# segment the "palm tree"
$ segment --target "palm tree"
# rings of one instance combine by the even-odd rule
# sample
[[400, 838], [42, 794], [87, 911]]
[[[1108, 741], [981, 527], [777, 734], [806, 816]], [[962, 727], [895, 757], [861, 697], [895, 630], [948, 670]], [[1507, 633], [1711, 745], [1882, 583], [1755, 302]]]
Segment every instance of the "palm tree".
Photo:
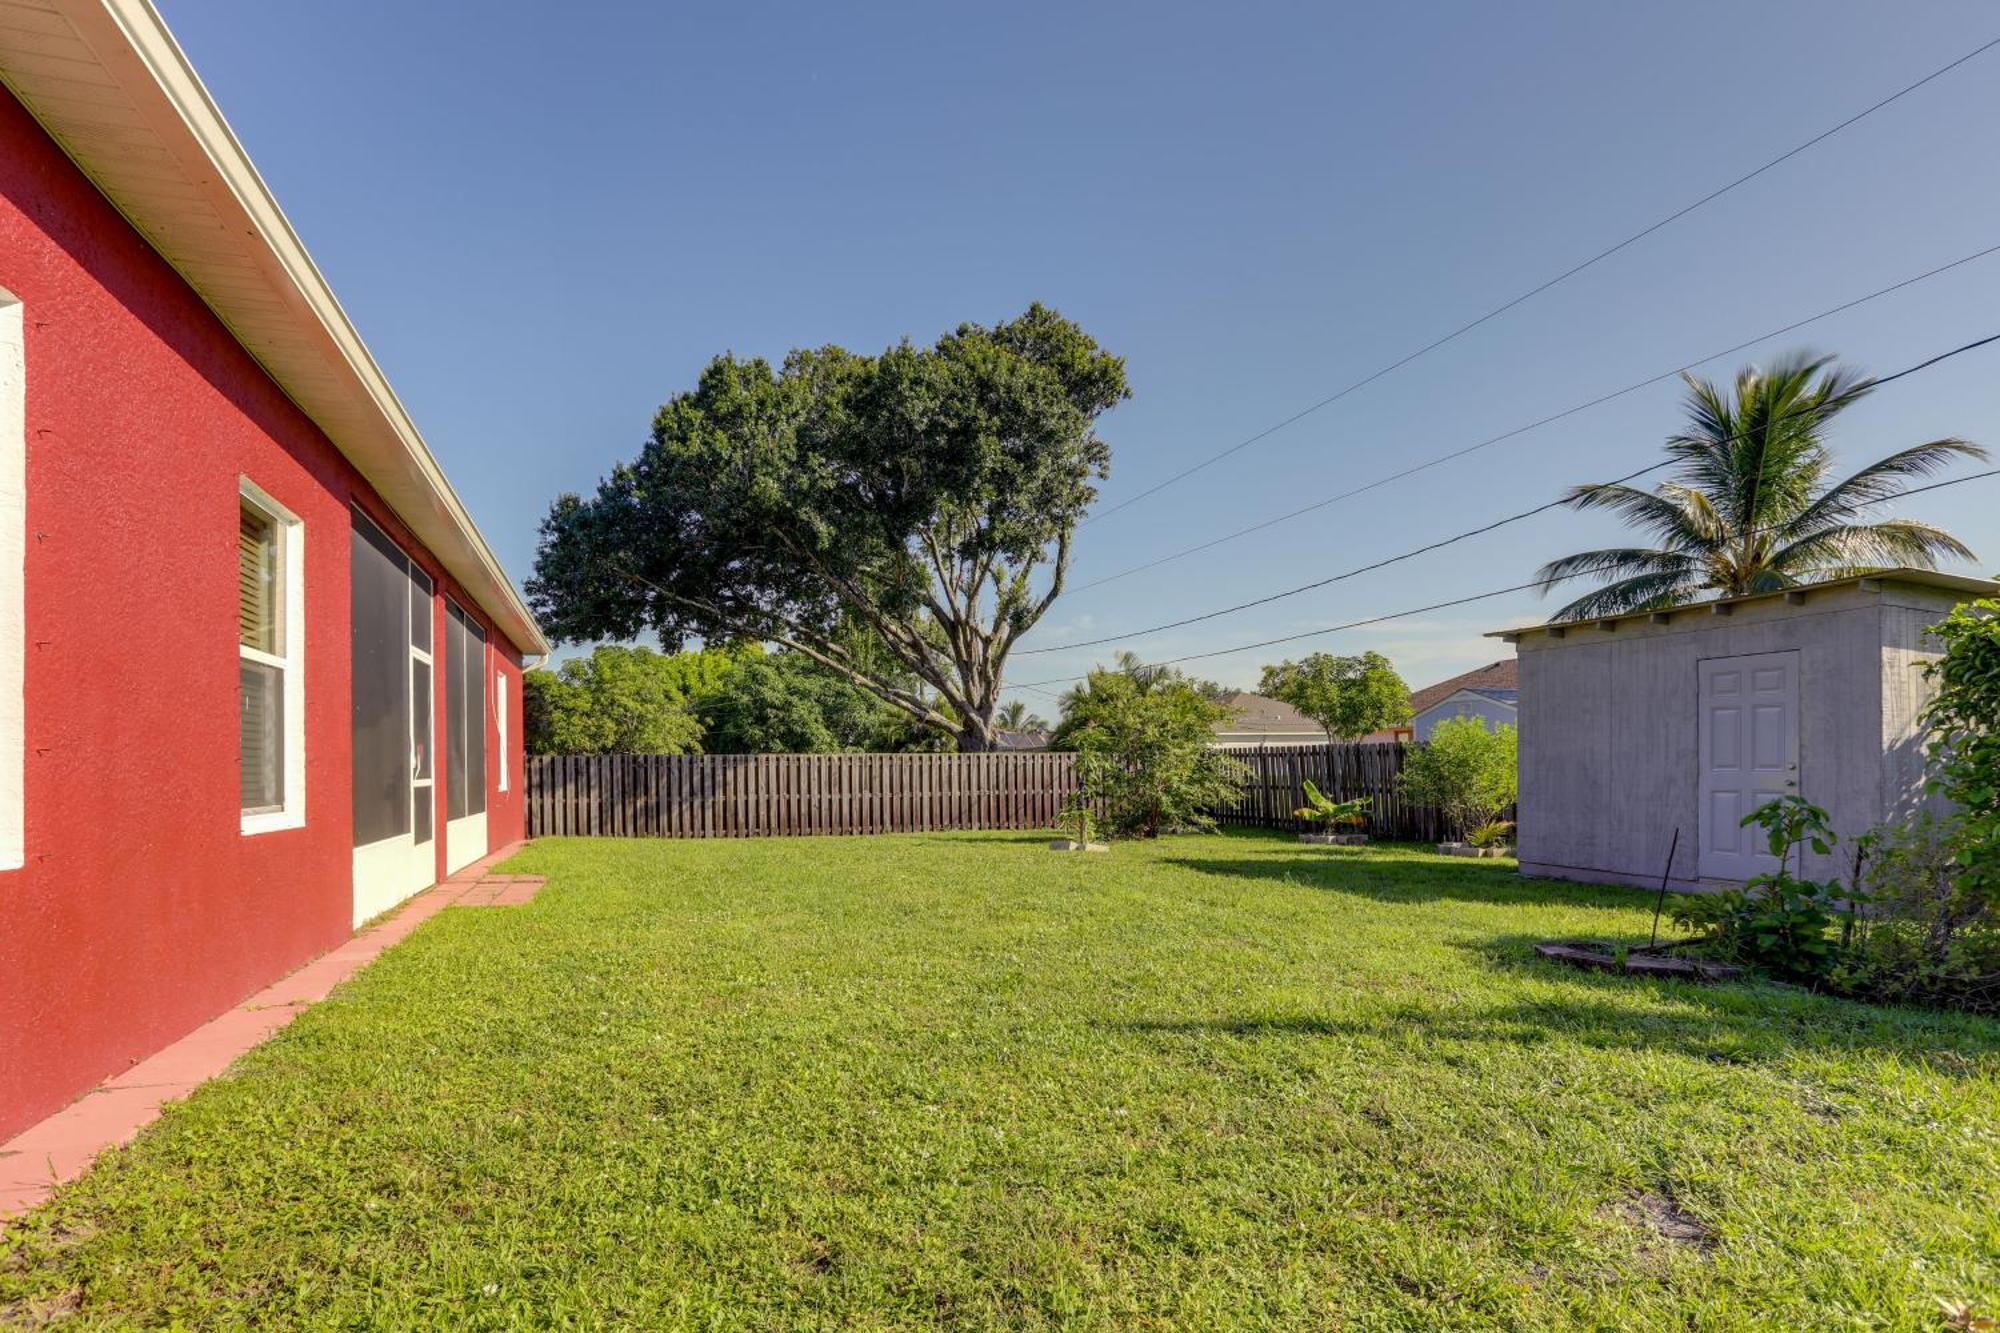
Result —
[[1048, 730], [1048, 725], [1045, 720], [1034, 714], [1028, 712], [1025, 704], [1017, 699], [1003, 705], [996, 714], [995, 721], [1001, 729], [1012, 732]]
[[1611, 581], [1563, 607], [1556, 619], [1582, 619], [1685, 604], [1709, 594], [1726, 597], [1776, 590], [1891, 566], [1934, 568], [1941, 558], [1972, 559], [1972, 551], [1946, 531], [1911, 518], [1864, 522], [1867, 512], [1903, 493], [1909, 479], [1930, 476], [1960, 458], [1985, 459], [1985, 449], [1957, 438], [1939, 439], [1896, 452], [1829, 486], [1831, 456], [1822, 436], [1829, 421], [1875, 388], [1875, 381], [1825, 358], [1795, 352], [1767, 370], [1747, 365], [1736, 376], [1733, 397], [1710, 382], [1686, 375], [1689, 430], [1669, 437], [1665, 448], [1677, 467], [1669, 480], [1650, 491], [1619, 483], [1572, 487], [1564, 502], [1578, 510], [1609, 509], [1660, 539], [1659, 547], [1623, 547], [1584, 552], [1550, 562], [1537, 573], [1543, 592], [1568, 579], [1608, 575]]

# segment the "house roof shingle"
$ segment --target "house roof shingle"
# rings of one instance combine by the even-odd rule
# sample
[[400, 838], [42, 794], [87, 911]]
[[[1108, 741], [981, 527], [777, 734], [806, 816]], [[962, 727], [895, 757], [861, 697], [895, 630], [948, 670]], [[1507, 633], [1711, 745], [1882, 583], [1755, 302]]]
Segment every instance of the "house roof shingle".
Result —
[[1323, 733], [1321, 727], [1284, 702], [1247, 691], [1233, 691], [1221, 696], [1220, 703], [1235, 711], [1234, 719], [1217, 724], [1215, 731], [1224, 734]]
[[1412, 714], [1421, 713], [1460, 690], [1471, 690], [1511, 702], [1519, 696], [1518, 658], [1509, 657], [1413, 692], [1411, 698]]

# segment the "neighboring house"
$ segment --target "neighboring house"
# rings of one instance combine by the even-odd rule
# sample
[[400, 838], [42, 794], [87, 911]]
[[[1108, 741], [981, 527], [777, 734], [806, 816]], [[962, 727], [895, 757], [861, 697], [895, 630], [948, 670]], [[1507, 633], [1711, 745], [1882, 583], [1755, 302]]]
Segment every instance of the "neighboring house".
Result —
[[1236, 691], [1222, 695], [1219, 702], [1233, 711], [1230, 719], [1215, 725], [1216, 745], [1220, 747], [1248, 747], [1266, 745], [1325, 745], [1329, 738], [1320, 726], [1284, 702], [1250, 692]]
[[1043, 729], [1014, 730], [1000, 729], [996, 734], [996, 748], [1005, 751], [1025, 752], [1047, 750], [1054, 733]]
[[354, 927], [522, 833], [520, 675], [524, 655], [549, 651], [543, 637], [335, 299], [159, 18], [143, 0], [0, 0], [0, 374], [0, 988], [0, 1141], [347, 939]]
[[1918, 718], [1931, 692], [1921, 668], [1940, 651], [1926, 631], [1960, 601], [2000, 593], [2000, 583], [1924, 571], [1899, 570], [1657, 612], [1507, 631], [1497, 636], [1517, 644], [1520, 667], [1519, 861], [1523, 874], [1656, 886], [1665, 874], [1679, 888], [1738, 882], [1775, 868], [1760, 829], [1741, 827], [1743, 817], [1773, 798], [1795, 793], [1827, 809], [1841, 842], [1827, 855], [1807, 853], [1803, 872], [1819, 879], [1851, 871], [1852, 839], [1885, 822], [1904, 819], [1924, 803], [1924, 732]]
[[1449, 718], [1479, 717], [1489, 729], [1517, 723], [1519, 681], [1517, 660], [1509, 657], [1412, 693], [1412, 718], [1404, 735], [1419, 742], [1428, 741], [1438, 723]]

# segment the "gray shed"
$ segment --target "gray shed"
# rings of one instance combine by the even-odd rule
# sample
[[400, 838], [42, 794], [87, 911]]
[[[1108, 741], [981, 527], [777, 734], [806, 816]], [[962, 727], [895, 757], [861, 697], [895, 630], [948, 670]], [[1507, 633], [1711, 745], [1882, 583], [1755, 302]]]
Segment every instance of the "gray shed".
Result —
[[[1681, 834], [1671, 878], [1681, 890], [1736, 881], [1775, 867], [1757, 828], [1740, 828], [1741, 816], [1779, 794], [1795, 791], [1829, 810], [1842, 843], [1872, 827], [1906, 816], [1921, 804], [1924, 764], [1918, 716], [1929, 692], [1920, 667], [1937, 655], [1927, 629], [1959, 602], [2000, 592], [2000, 583], [1904, 569], [1688, 607], [1500, 632], [1519, 655], [1519, 856], [1523, 874], [1610, 883], [1658, 884], [1676, 828]], [[1829, 858], [1807, 857], [1811, 874], [1845, 876], [1851, 852], [1844, 844]]]

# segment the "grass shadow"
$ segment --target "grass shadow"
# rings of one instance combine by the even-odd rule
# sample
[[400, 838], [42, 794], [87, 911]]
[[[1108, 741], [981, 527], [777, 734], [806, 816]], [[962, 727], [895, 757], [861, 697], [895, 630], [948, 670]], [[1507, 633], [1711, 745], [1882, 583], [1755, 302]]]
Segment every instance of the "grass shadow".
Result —
[[1313, 847], [1272, 842], [1265, 848], [1244, 855], [1245, 849], [1233, 846], [1222, 856], [1167, 856], [1161, 863], [1208, 876], [1274, 881], [1395, 902], [1418, 904], [1449, 900], [1512, 904], [1531, 903], [1599, 907], [1632, 907], [1645, 900], [1642, 892], [1631, 888], [1522, 877], [1514, 861], [1446, 857], [1415, 844], [1371, 844], [1364, 848]]
[[1718, 1064], [1756, 1065], [1803, 1053], [1888, 1052], [1945, 1077], [2000, 1079], [2000, 1023], [1971, 1014], [1867, 1004], [1756, 980], [1713, 985], [1576, 971], [1532, 955], [1536, 937], [1517, 934], [1463, 946], [1536, 984], [1519, 998], [1478, 1008], [1450, 1002], [1401, 1004], [1363, 1016], [1293, 1013], [1133, 1020], [1112, 1025], [1131, 1033], [1207, 1035], [1250, 1040], [1265, 1038], [1357, 1038], [1422, 1048], [1457, 1042], [1533, 1048], [1558, 1041], [1606, 1051], [1677, 1054]]

